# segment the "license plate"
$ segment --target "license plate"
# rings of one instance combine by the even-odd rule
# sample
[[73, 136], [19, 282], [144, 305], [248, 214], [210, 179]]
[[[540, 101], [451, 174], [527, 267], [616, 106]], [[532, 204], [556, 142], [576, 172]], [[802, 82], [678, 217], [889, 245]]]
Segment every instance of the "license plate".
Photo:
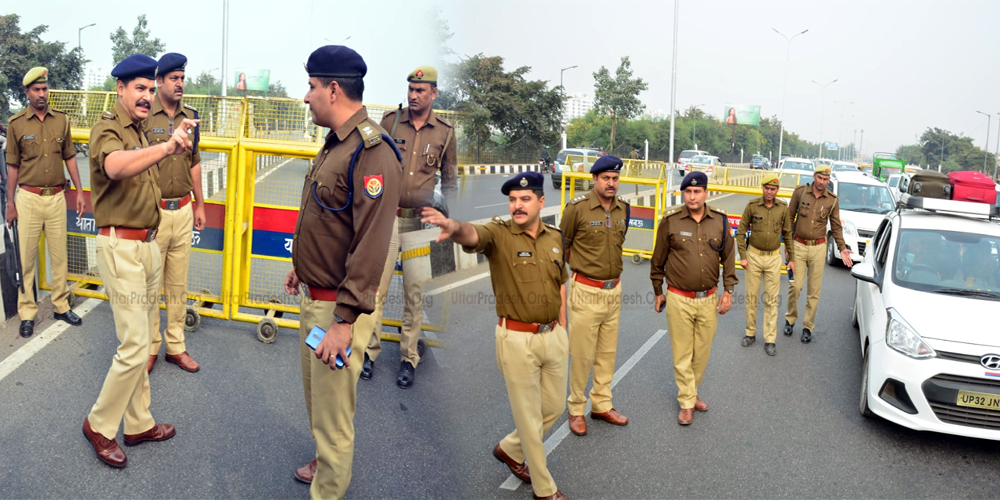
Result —
[[1000, 395], [959, 390], [956, 404], [959, 406], [980, 408], [1000, 411]]

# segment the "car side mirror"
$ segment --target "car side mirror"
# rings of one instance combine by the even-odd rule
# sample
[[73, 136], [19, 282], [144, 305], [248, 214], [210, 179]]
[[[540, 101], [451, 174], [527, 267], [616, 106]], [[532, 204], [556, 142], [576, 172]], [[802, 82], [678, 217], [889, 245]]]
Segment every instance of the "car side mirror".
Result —
[[876, 277], [875, 269], [872, 264], [866, 262], [862, 262], [852, 266], [851, 270], [851, 274], [855, 279], [866, 282], [881, 286]]

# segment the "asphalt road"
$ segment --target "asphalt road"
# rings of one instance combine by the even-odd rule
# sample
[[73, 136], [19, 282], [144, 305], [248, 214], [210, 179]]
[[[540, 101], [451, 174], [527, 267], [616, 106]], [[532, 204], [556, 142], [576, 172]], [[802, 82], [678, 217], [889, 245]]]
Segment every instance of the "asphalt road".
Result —
[[[622, 285], [627, 301], [621, 319], [614, 403], [632, 421], [626, 428], [591, 422], [587, 437], [569, 435], [552, 448], [548, 463], [562, 491], [573, 498], [755, 497], [803, 498], [854, 497], [995, 497], [997, 443], [911, 431], [879, 419], [863, 419], [856, 409], [861, 367], [857, 337], [848, 320], [854, 284], [845, 268], [828, 269], [813, 343], [778, 335], [777, 357], [766, 357], [761, 340], [747, 349], [739, 345], [744, 326], [741, 300], [721, 320], [700, 394], [711, 407], [686, 428], [676, 425], [677, 403], [665, 317], [652, 311], [647, 264], [626, 264]], [[94, 402], [117, 344], [108, 303], [99, 302], [80, 328], [70, 328], [0, 382], [0, 498], [69, 497], [188, 497], [305, 498], [308, 489], [291, 478], [292, 471], [313, 456], [301, 389], [297, 332], [282, 329], [275, 344], [257, 342], [253, 325], [204, 318], [199, 330], [188, 335], [188, 349], [203, 366], [200, 373], [190, 375], [160, 360], [151, 376], [153, 417], [178, 426], [173, 440], [125, 449], [131, 461], [125, 470], [112, 470], [98, 461], [81, 433], [82, 420]], [[418, 369], [415, 387], [405, 391], [395, 387], [398, 346], [387, 342], [373, 380], [359, 382], [354, 473], [348, 498], [530, 498], [530, 488], [514, 482], [515, 491], [500, 488], [510, 474], [489, 452], [512, 426], [503, 380], [496, 367], [490, 283], [483, 266], [445, 277], [427, 285], [428, 292], [457, 281], [459, 286], [434, 296], [434, 301], [450, 301], [449, 330], [439, 335], [449, 347], [432, 351]], [[28, 342], [16, 337], [16, 324], [0, 332], [0, 362], [9, 366], [12, 353], [26, 349]], [[563, 415], [549, 436], [558, 434], [566, 419]], [[36, 328], [39, 333], [53, 323], [48, 319]]]

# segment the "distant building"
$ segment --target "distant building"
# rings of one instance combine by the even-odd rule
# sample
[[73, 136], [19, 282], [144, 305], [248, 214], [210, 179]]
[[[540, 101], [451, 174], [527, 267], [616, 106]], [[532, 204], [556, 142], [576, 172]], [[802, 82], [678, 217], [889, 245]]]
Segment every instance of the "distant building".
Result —
[[582, 117], [594, 107], [594, 98], [593, 94], [583, 93], [575, 93], [566, 98], [563, 117], [563, 125], [567, 124], [574, 119]]
[[84, 77], [83, 89], [86, 90], [103, 85], [106, 80], [110, 75], [110, 73], [106, 68], [100, 67], [89, 66]]
[[662, 109], [655, 109], [657, 110], [649, 111], [643, 115], [644, 117], [651, 120], [663, 120], [669, 118], [669, 113]]

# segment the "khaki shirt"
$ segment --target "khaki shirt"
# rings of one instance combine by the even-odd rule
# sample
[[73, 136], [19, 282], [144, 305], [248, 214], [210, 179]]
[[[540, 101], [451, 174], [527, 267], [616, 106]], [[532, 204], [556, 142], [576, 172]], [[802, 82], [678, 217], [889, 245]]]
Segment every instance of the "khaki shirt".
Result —
[[418, 208], [432, 205], [435, 182], [435, 174], [440, 168], [441, 174], [441, 188], [446, 200], [453, 200], [457, 189], [457, 142], [452, 123], [440, 118], [432, 109], [425, 125], [417, 131], [411, 123], [408, 108], [401, 110], [395, 110], [385, 113], [381, 121], [382, 128], [391, 132], [396, 114], [401, 113], [393, 138], [403, 158], [403, 185], [401, 190], [399, 206], [405, 208]]
[[565, 206], [559, 226], [565, 236], [570, 268], [586, 277], [597, 280], [612, 280], [618, 278], [623, 270], [622, 249], [628, 226], [627, 214], [629, 205], [623, 198], [618, 197], [612, 201], [610, 212], [605, 210], [596, 194], [592, 190], [587, 194], [574, 199]]
[[6, 163], [18, 168], [18, 184], [39, 187], [52, 187], [65, 185], [66, 181], [63, 165], [64, 161], [74, 157], [76, 153], [71, 136], [69, 120], [65, 113], [48, 107], [44, 121], [38, 119], [30, 105], [9, 120]]
[[774, 251], [780, 249], [783, 237], [787, 250], [790, 261], [793, 254], [791, 223], [787, 204], [784, 200], [776, 198], [771, 208], [766, 207], [763, 197], [751, 200], [745, 208], [736, 235], [738, 249], [742, 259], [747, 259], [747, 233], [750, 229], [749, 245], [763, 251]]
[[[193, 188], [193, 182], [190, 169], [201, 163], [200, 151], [192, 150], [179, 155], [173, 155], [166, 158], [159, 163], [159, 183], [161, 194], [164, 199], [180, 198], [190, 194]], [[168, 142], [173, 133], [175, 121], [178, 127], [183, 119], [196, 119], [197, 113], [193, 107], [179, 103], [173, 118], [168, 115], [158, 97], [154, 97], [151, 109], [148, 117], [144, 122], [144, 130], [150, 145], [157, 145], [161, 143]], [[193, 133], [189, 139], [194, 140]]]
[[122, 180], [112, 180], [106, 174], [104, 166], [107, 156], [116, 151], [141, 149], [149, 146], [139, 124], [134, 124], [121, 102], [117, 102], [112, 110], [105, 112], [92, 127], [89, 143], [91, 178], [91, 196], [95, 220], [97, 227], [118, 226], [142, 229], [156, 229], [160, 221], [160, 190], [158, 182], [158, 168], [154, 166], [133, 177]]
[[735, 243], [729, 233], [730, 229], [726, 212], [706, 206], [705, 213], [700, 223], [694, 220], [686, 206], [668, 211], [660, 222], [657, 231], [650, 275], [655, 295], [663, 295], [662, 282], [665, 276], [668, 284], [686, 291], [705, 291], [718, 285], [720, 262], [723, 267], [723, 288], [732, 290], [738, 282], [735, 272]]
[[[387, 256], [398, 201], [402, 175], [401, 166], [393, 149], [381, 139], [382, 129], [369, 118], [363, 107], [337, 129], [328, 134], [322, 150], [318, 153], [305, 179], [292, 248], [293, 267], [303, 284], [338, 291], [335, 314], [352, 324], [359, 315], [373, 313], [376, 303], [376, 293]], [[366, 146], [359, 155], [353, 171], [353, 179], [348, 179], [351, 158], [362, 143]], [[323, 207], [320, 203], [332, 209], [346, 208], [337, 212]]]
[[828, 222], [839, 251], [847, 248], [842, 233], [842, 225], [839, 215], [839, 203], [836, 195], [826, 189], [817, 200], [812, 191], [812, 183], [799, 186], [795, 189], [789, 203], [789, 213], [793, 215], [793, 235], [808, 240], [814, 240], [826, 237]]
[[496, 300], [496, 312], [499, 317], [530, 323], [547, 323], [558, 320], [562, 302], [560, 288], [568, 279], [564, 258], [564, 239], [559, 229], [554, 226], [542, 223], [537, 237], [533, 238], [514, 222], [494, 217], [492, 222], [474, 226], [480, 239], [476, 247], [462, 247], [468, 253], [483, 253], [489, 260], [491, 280]]

